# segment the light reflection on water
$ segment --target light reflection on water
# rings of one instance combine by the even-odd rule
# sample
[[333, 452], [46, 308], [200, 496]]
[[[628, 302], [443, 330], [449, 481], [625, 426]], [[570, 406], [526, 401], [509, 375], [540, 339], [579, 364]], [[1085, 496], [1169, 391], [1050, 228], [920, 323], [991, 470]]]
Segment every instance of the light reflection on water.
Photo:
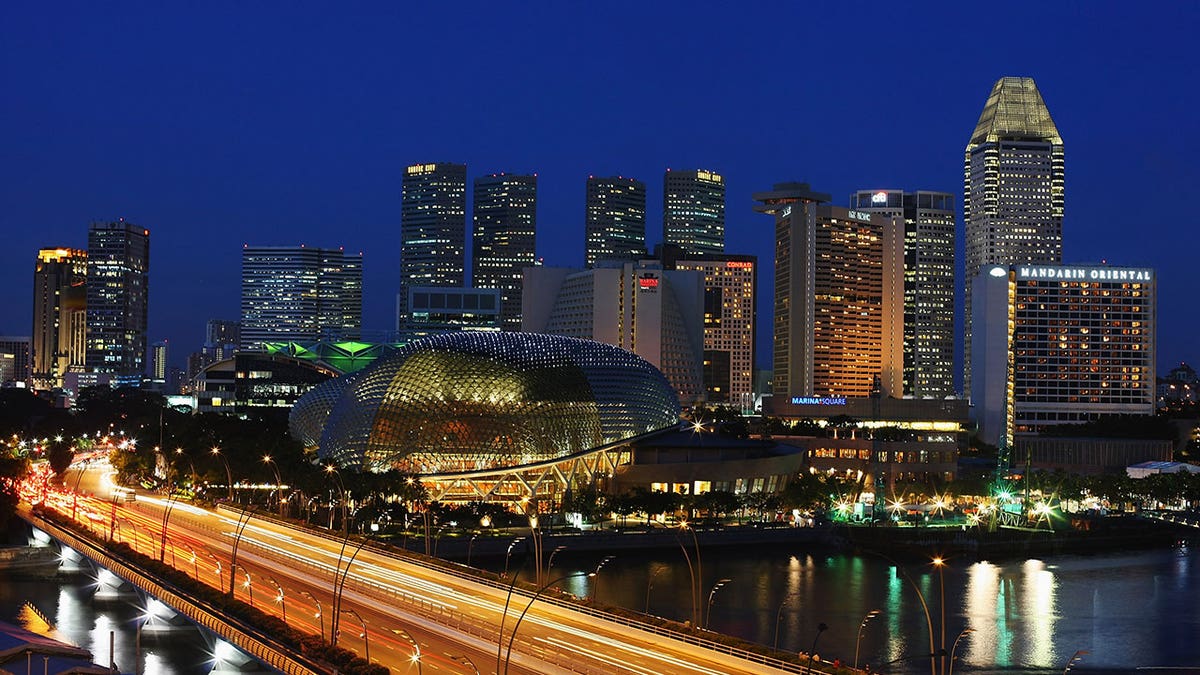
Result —
[[[974, 629], [959, 641], [955, 672], [1059, 673], [1076, 649], [1092, 652], [1077, 667], [1123, 671], [1139, 666], [1200, 666], [1200, 569], [1187, 549], [1179, 549], [991, 563], [949, 559], [945, 572], [945, 644], [948, 652], [963, 628]], [[711, 628], [767, 645], [773, 644], [777, 625], [780, 649], [809, 651], [822, 621], [830, 627], [818, 637], [818, 653], [848, 663], [853, 659], [859, 625], [868, 611], [881, 608], [882, 614], [866, 625], [861, 642], [861, 662], [890, 673], [929, 673], [930, 622], [936, 649], [941, 647], [941, 592], [936, 569], [926, 561], [904, 563], [905, 575], [882, 558], [767, 547], [721, 549], [713, 547], [703, 551], [703, 602], [716, 579], [734, 579], [717, 594], [711, 613]], [[682, 621], [690, 616], [689, 572], [679, 551], [622, 552], [602, 570], [602, 602], [643, 609], [648, 575], [657, 568], [650, 599], [651, 613]], [[601, 554], [572, 553], [555, 560], [562, 573], [592, 568]], [[931, 616], [928, 623], [915, 587], [923, 594]]]

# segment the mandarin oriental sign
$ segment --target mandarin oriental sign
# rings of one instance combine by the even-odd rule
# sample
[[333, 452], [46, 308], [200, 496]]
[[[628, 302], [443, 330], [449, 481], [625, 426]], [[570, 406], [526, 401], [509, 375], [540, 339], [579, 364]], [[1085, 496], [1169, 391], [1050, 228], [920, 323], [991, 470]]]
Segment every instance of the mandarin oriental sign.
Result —
[[1020, 266], [1017, 270], [1017, 279], [1050, 279], [1073, 280], [1110, 281], [1141, 281], [1148, 282], [1153, 280], [1153, 271], [1149, 269], [1121, 269], [1105, 267], [1086, 268], [1088, 267]]

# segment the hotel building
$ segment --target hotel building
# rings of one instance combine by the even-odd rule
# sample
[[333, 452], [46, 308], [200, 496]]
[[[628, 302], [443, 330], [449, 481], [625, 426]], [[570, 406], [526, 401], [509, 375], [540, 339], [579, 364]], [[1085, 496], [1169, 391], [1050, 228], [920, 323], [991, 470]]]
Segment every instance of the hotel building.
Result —
[[86, 349], [87, 257], [86, 251], [67, 248], [50, 248], [39, 250], [34, 274], [33, 323], [31, 341], [32, 378], [34, 387], [38, 389], [62, 388], [64, 375], [71, 368], [80, 369], [84, 366]]

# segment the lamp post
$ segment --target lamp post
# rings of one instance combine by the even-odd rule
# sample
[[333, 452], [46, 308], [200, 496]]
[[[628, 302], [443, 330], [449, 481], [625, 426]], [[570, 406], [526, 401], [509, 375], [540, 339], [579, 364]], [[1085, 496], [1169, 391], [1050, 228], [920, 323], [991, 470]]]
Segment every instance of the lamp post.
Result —
[[1086, 650], [1077, 650], [1069, 660], [1064, 669], [1063, 675], [1066, 675], [1079, 660], [1085, 655], [1089, 654], [1090, 652]]
[[219, 447], [213, 447], [210, 454], [220, 459], [227, 473], [228, 495], [229, 501], [233, 502], [233, 482], [232, 475], [229, 464], [221, 452]]
[[959, 642], [963, 637], [969, 633], [975, 632], [974, 629], [968, 627], [963, 629], [955, 640], [951, 649], [949, 667], [947, 675], [952, 675], [953, 671], [956, 650]]
[[354, 609], [345, 609], [343, 610], [339, 610], [340, 613], [350, 614], [360, 622], [362, 631], [360, 635], [364, 641], [364, 656], [368, 663], [370, 662], [369, 645], [369, 640], [365, 621]]
[[593, 579], [592, 599], [593, 605], [598, 604], [599, 573], [606, 564], [616, 557], [612, 555], [607, 555], [598, 564], [594, 571], [590, 574], [588, 576]]
[[471, 535], [469, 540], [468, 549], [468, 554], [466, 564], [470, 568], [473, 549], [473, 544], [475, 540], [478, 536], [478, 533]]
[[77, 469], [78, 474], [72, 490], [73, 494], [72, 512], [71, 517], [73, 521], [76, 519], [78, 498], [78, 489], [83, 476], [85, 474], [84, 467], [88, 464], [89, 460], [83, 460], [80, 467]]
[[858, 669], [860, 643], [864, 633], [866, 625], [871, 619], [880, 614], [880, 610], [876, 609], [868, 612], [864, 617], [862, 621], [857, 635], [855, 648], [854, 669]]
[[231, 579], [232, 579], [234, 571], [240, 569], [245, 576], [245, 580], [241, 586], [247, 591], [250, 606], [253, 607], [253, 596], [251, 575], [242, 565], [234, 563], [231, 567]]
[[944, 559], [939, 556], [932, 559], [931, 564], [937, 569], [939, 578], [940, 597], [939, 601], [940, 615], [940, 648], [939, 657], [942, 661], [940, 670], [944, 672], [946, 670], [945, 661], [947, 657], [946, 646], [945, 603], [945, 597], [944, 574], [945, 563]]
[[189, 545], [184, 545], [189, 551], [191, 555], [191, 563], [193, 564], [194, 572], [194, 579], [198, 582], [198, 565], [197, 554], [195, 550]]
[[[594, 576], [596, 572], [589, 573], [583, 572], [576, 572], [558, 578], [540, 587], [519, 616], [517, 621], [514, 625], [505, 655], [503, 673], [503, 675], [507, 675], [512, 649], [518, 629], [523, 619], [531, 607], [544, 592], [552, 586], [565, 580], [571, 578], [575, 578], [583, 576]], [[601, 567], [607, 559], [601, 562]]]
[[809, 656], [808, 663], [806, 671], [806, 675], [811, 675], [813, 662], [815, 657], [817, 643], [820, 636], [829, 627], [823, 622], [818, 624], [816, 636], [815, 634]]
[[545, 570], [547, 576], [548, 576], [552, 567], [555, 556], [560, 552], [566, 549], [568, 547], [565, 545], [557, 545], [554, 549], [550, 555], [547, 562]]
[[465, 655], [459, 655], [457, 656], [451, 656], [451, 659], [461, 664], [470, 666], [476, 675], [480, 675], [479, 669], [469, 657]]
[[511, 554], [514, 548], [519, 542], [523, 540], [523, 537], [516, 537], [507, 548], [504, 570], [501, 576], [506, 578], [508, 574], [509, 559], [510, 561]]
[[183, 448], [179, 447], [175, 449], [175, 454], [185, 457], [189, 464], [191, 478], [191, 482], [193, 495], [195, 494], [195, 488], [197, 476], [194, 465], [190, 457], [186, 457], [184, 454]]
[[235, 527], [235, 536], [234, 543], [231, 550], [230, 573], [230, 578], [228, 594], [231, 599], [234, 597], [234, 570], [237, 565], [237, 555], [241, 538], [247, 525], [252, 515], [252, 511], [248, 508], [239, 514], [239, 518]]
[[[504, 627], [514, 588], [519, 575], [519, 569], [512, 574], [507, 591], [506, 598], [500, 621], [498, 630], [497, 645], [496, 672], [497, 675], [501, 672], [501, 661], [503, 653], [503, 635]], [[509, 553], [513, 547], [520, 538], [517, 538], [509, 547]], [[522, 565], [528, 559], [526, 558], [522, 560]], [[506, 571], [507, 569], [507, 557], [506, 559]]]
[[683, 541], [678, 542], [687, 562], [691, 579], [692, 609], [692, 625], [697, 628], [701, 628], [701, 611], [700, 600], [701, 586], [703, 579], [700, 551], [696, 534], [694, 528], [689, 527], [688, 523], [684, 521], [679, 525], [680, 530], [691, 532], [693, 540], [695, 557], [695, 563], [694, 567]]
[[315, 603], [316, 607], [316, 612], [313, 617], [318, 621], [320, 633], [322, 640], [325, 640], [325, 635], [322, 605], [318, 599], [308, 591], [302, 590], [301, 593]]
[[[335, 646], [337, 638], [336, 631], [340, 623], [341, 604], [345, 585], [352, 565], [358, 555], [370, 540], [371, 536], [377, 531], [378, 527], [377, 523], [372, 523], [372, 533], [361, 541], [351, 555], [344, 568], [341, 568], [341, 557], [339, 555], [338, 566], [335, 570], [332, 602], [334, 615], [331, 619], [331, 640]], [[339, 581], [339, 570], [341, 575]]]
[[410, 658], [410, 661], [417, 664], [418, 671], [418, 675], [422, 674], [422, 655], [419, 643], [405, 630], [401, 629], [392, 629], [392, 632], [406, 639], [412, 646], [414, 650], [413, 654]]
[[788, 595], [780, 603], [777, 612], [777, 616], [776, 620], [773, 647], [774, 650], [778, 651], [779, 634], [782, 615], [782, 611], [792, 597], [793, 596]]
[[285, 594], [281, 586], [273, 577], [269, 576], [265, 579], [276, 588], [277, 594], [275, 601], [281, 605], [282, 619], [285, 624], [287, 623]]
[[279, 517], [284, 518], [284, 504], [282, 493], [283, 487], [278, 468], [278, 466], [271, 456], [268, 454], [262, 457], [263, 463], [269, 465], [272, 469], [275, 477], [277, 498], [279, 501]]
[[708, 598], [706, 615], [705, 620], [705, 629], [709, 628], [711, 621], [711, 611], [715, 595], [718, 590], [732, 581], [732, 579], [724, 578], [715, 583], [710, 591]]

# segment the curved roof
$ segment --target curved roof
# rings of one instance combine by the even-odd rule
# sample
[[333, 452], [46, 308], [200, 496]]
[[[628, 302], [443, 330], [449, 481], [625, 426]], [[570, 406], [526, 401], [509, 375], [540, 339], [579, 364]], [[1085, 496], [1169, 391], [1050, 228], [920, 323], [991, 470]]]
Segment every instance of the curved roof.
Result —
[[522, 465], [565, 456], [674, 425], [678, 420], [678, 400], [663, 374], [643, 359], [617, 347], [587, 340], [540, 334], [459, 332], [414, 341], [358, 373], [351, 381], [343, 378], [313, 390], [297, 403], [291, 415], [292, 435], [309, 444], [321, 428], [317, 451], [322, 458], [368, 470], [396, 469], [424, 474]]

